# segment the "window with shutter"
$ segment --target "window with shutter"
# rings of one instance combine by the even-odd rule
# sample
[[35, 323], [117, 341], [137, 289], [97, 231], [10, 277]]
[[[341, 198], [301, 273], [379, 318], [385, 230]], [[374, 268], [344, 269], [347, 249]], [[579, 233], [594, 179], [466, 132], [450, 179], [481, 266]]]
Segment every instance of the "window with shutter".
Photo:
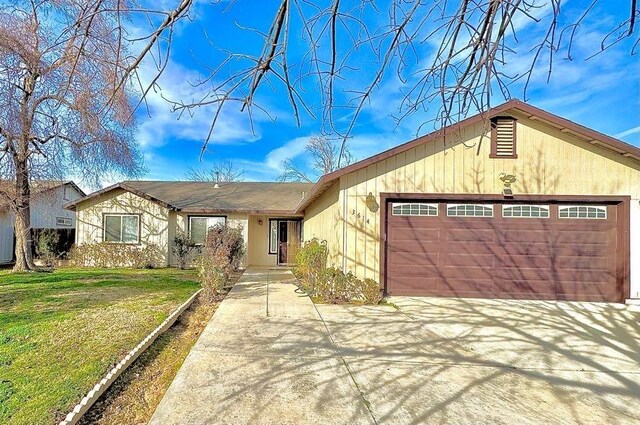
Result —
[[517, 158], [516, 145], [516, 119], [511, 117], [496, 117], [491, 120], [491, 158]]

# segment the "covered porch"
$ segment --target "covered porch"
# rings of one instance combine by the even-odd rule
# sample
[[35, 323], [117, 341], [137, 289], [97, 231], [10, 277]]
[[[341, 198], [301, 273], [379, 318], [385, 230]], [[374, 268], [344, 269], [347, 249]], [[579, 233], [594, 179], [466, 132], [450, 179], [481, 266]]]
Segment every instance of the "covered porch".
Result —
[[302, 236], [303, 217], [299, 215], [283, 214], [276, 215], [257, 214], [248, 216], [247, 237], [247, 266], [289, 266], [295, 264], [295, 258], [301, 244]]

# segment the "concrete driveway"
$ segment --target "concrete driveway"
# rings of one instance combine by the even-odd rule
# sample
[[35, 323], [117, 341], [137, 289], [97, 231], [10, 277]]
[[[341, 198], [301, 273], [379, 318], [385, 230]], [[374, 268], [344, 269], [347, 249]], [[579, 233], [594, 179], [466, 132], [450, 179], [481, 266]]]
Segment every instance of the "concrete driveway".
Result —
[[192, 350], [151, 420], [151, 424], [550, 424], [640, 424], [640, 334], [640, 307], [610, 304], [448, 299], [396, 297], [390, 300], [398, 307], [313, 305], [307, 297], [295, 291], [289, 271], [248, 270], [220, 307]]
[[373, 307], [317, 306], [367, 402], [378, 423], [409, 424], [640, 424], [640, 307], [615, 304], [395, 297], [389, 300], [399, 308]]

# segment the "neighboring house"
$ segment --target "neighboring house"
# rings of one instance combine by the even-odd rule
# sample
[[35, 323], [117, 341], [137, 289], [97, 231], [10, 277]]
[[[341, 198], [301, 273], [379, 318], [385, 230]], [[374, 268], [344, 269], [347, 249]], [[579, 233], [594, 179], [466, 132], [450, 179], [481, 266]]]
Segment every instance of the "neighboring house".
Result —
[[[86, 196], [84, 192], [72, 181], [37, 181], [32, 183], [32, 197], [30, 205], [31, 215], [31, 226], [35, 236], [43, 229], [58, 229], [61, 237], [61, 245], [65, 245], [66, 240], [69, 245], [74, 241], [76, 222], [74, 213], [64, 208], [64, 204]], [[15, 214], [7, 207], [0, 207], [0, 264], [12, 263], [15, 257], [15, 235], [14, 231], [15, 221]]]
[[287, 183], [226, 183], [215, 189], [212, 183], [156, 182], [126, 182], [106, 189], [69, 205], [78, 210], [78, 243], [101, 241], [107, 236], [114, 242], [160, 244], [170, 253], [170, 241], [177, 228], [202, 238], [207, 226], [224, 219], [230, 224], [243, 224], [248, 248], [247, 265], [291, 264], [300, 226], [302, 239], [318, 238], [327, 242], [330, 264], [363, 277], [377, 279], [387, 294], [446, 296], [614, 301], [640, 297], [640, 149], [516, 100], [512, 100], [491, 110], [326, 175], [313, 186]]

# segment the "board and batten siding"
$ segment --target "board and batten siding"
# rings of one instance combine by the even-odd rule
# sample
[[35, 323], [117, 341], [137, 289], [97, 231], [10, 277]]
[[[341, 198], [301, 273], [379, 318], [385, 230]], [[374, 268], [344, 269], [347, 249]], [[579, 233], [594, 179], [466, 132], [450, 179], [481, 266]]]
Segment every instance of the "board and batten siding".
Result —
[[0, 213], [0, 264], [9, 263], [13, 260], [14, 233], [14, 220], [13, 215], [6, 211]]
[[[30, 219], [32, 228], [37, 229], [49, 228], [52, 229], [72, 229], [76, 227], [76, 216], [74, 212], [64, 209], [63, 205], [69, 202], [77, 199], [83, 196], [76, 188], [69, 184], [64, 184], [47, 191], [35, 194], [30, 206]], [[14, 252], [14, 235], [15, 215], [10, 211], [6, 210], [0, 213], [0, 264], [9, 263], [13, 260]], [[66, 218], [71, 220], [71, 224], [67, 226], [58, 225], [57, 220], [59, 218]]]
[[[249, 217], [248, 229], [251, 240], [251, 243], [248, 247], [248, 263], [252, 266], [273, 266], [277, 265], [277, 254], [269, 254], [269, 216], [258, 216], [254, 215]], [[262, 225], [259, 224], [259, 220], [262, 220]]]
[[318, 199], [306, 208], [303, 229], [303, 241], [306, 242], [315, 238], [326, 244], [328, 249], [328, 266], [342, 268], [343, 264], [343, 260], [341, 255], [343, 240], [343, 232], [344, 228], [342, 220], [344, 214], [341, 210], [342, 203], [339, 197], [343, 194], [337, 181]]
[[[41, 194], [37, 194], [31, 203], [31, 224], [32, 228], [74, 228], [76, 219], [75, 213], [64, 208], [63, 205], [80, 198], [84, 196], [76, 190], [72, 185], [67, 184], [56, 187]], [[58, 225], [56, 219], [59, 217], [71, 219], [71, 226], [62, 226]]]
[[76, 244], [93, 243], [103, 242], [103, 214], [135, 214], [140, 215], [140, 241], [142, 245], [152, 244], [157, 246], [166, 264], [169, 257], [169, 209], [125, 190], [121, 189], [115, 189], [106, 194], [84, 201], [77, 206]]
[[[369, 209], [364, 201], [370, 192], [380, 203], [380, 193], [408, 192], [415, 193], [500, 194], [504, 184], [499, 178], [500, 173], [514, 174], [517, 180], [512, 186], [515, 194], [578, 195], [624, 195], [632, 197], [631, 218], [631, 298], [640, 297], [640, 205], [640, 164], [636, 161], [591, 144], [539, 121], [532, 120], [521, 114], [513, 114], [517, 120], [517, 159], [490, 158], [490, 135], [487, 123], [479, 123], [448, 134], [443, 138], [416, 147], [340, 177], [338, 194], [324, 195], [308, 207], [305, 213], [305, 236], [313, 234], [320, 238], [329, 240], [335, 236], [334, 227], [343, 227], [344, 241], [330, 246], [331, 256], [343, 257], [344, 269], [358, 276], [380, 280], [380, 209]], [[319, 211], [322, 202], [330, 199], [332, 203]]]

